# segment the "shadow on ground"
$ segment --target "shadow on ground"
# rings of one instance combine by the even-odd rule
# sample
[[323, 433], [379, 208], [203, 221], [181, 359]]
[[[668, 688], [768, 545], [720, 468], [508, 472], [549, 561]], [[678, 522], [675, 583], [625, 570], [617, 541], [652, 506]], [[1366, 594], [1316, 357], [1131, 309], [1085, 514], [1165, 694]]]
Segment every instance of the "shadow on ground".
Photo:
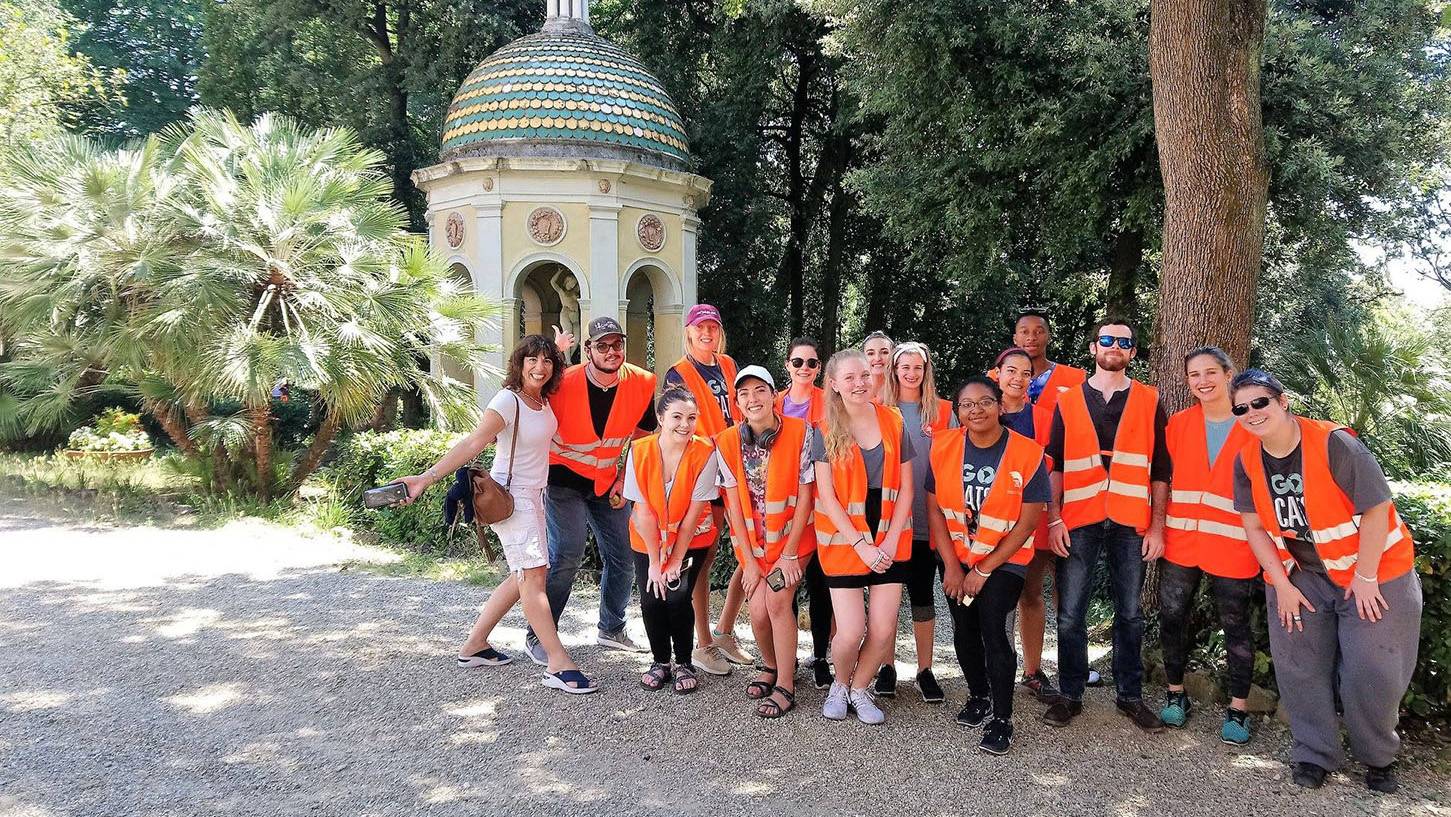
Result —
[[[539, 687], [540, 671], [521, 656], [511, 667], [465, 671], [452, 667], [452, 654], [485, 592], [465, 585], [314, 568], [286, 570], [266, 580], [236, 574], [173, 577], [165, 585], [112, 589], [85, 582], [35, 581], [0, 591], [0, 813], [25, 815], [560, 814], [1116, 814], [1450, 813], [1446, 781], [1412, 768], [1400, 797], [1373, 797], [1360, 788], [1358, 768], [1318, 793], [1299, 792], [1284, 778], [1284, 730], [1272, 723], [1247, 752], [1217, 742], [1217, 717], [1203, 715], [1182, 732], [1145, 736], [1112, 712], [1111, 691], [1093, 690], [1085, 717], [1068, 730], [1051, 731], [1034, 720], [1040, 707], [1019, 694], [1018, 733], [1012, 754], [997, 759], [975, 751], [976, 735], [951, 723], [964, 691], [960, 677], [944, 669], [948, 707], [924, 705], [906, 683], [882, 727], [823, 721], [821, 694], [804, 683], [800, 708], [781, 722], [758, 721], [742, 693], [745, 675], [707, 680], [693, 697], [644, 692], [635, 683], [643, 658], [582, 645], [592, 629], [594, 597], [577, 598], [564, 622], [579, 657], [605, 687], [599, 695], [573, 698]], [[499, 632], [499, 647], [517, 649], [523, 621], [515, 614]]]

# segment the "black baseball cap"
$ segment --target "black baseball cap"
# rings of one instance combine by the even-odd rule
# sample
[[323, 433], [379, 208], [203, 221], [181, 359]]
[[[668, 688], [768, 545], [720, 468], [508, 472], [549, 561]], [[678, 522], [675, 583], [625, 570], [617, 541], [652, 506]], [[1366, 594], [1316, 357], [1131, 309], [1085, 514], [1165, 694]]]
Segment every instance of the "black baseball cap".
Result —
[[591, 321], [588, 327], [588, 340], [593, 343], [608, 335], [625, 335], [624, 330], [616, 319], [608, 317], [597, 317]]

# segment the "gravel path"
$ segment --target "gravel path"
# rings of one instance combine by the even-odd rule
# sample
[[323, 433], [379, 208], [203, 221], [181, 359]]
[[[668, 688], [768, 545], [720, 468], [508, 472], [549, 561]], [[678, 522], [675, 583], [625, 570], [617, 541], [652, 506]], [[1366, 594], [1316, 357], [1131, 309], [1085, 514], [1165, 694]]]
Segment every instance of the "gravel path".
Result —
[[[581, 646], [575, 653], [605, 686], [598, 695], [571, 699], [542, 688], [527, 658], [505, 668], [463, 671], [452, 667], [453, 650], [484, 596], [476, 587], [337, 569], [339, 560], [389, 558], [366, 548], [252, 522], [209, 531], [75, 525], [13, 503], [0, 506], [0, 814], [18, 817], [133, 815], [673, 814], [1001, 815], [1451, 814], [1451, 785], [1424, 764], [1407, 769], [1399, 797], [1369, 796], [1355, 768], [1318, 792], [1302, 793], [1286, 780], [1284, 727], [1271, 721], [1247, 752], [1219, 744], [1216, 717], [1198, 717], [1183, 731], [1148, 737], [1112, 712], [1112, 692], [1092, 689], [1084, 717], [1067, 730], [1051, 731], [1034, 719], [1040, 708], [1020, 693], [1016, 743], [1008, 757], [992, 758], [975, 751], [976, 737], [950, 722], [965, 689], [944, 648], [939, 663], [950, 705], [928, 706], [906, 684], [881, 727], [825, 722], [819, 715], [822, 693], [804, 688], [801, 707], [783, 722], [760, 722], [740, 693], [744, 678], [706, 679], [700, 693], [683, 699], [637, 688], [638, 657]], [[565, 615], [571, 644], [584, 644], [595, 599], [581, 597]], [[518, 647], [523, 619], [515, 614], [498, 635], [500, 647]]]

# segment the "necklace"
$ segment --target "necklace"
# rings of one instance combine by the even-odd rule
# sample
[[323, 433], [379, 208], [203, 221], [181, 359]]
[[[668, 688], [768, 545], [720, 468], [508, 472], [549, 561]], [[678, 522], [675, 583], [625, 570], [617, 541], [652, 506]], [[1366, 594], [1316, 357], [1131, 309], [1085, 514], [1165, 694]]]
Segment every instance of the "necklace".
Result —
[[541, 398], [537, 399], [521, 390], [515, 393], [526, 402], [532, 410], [542, 410], [546, 402]]

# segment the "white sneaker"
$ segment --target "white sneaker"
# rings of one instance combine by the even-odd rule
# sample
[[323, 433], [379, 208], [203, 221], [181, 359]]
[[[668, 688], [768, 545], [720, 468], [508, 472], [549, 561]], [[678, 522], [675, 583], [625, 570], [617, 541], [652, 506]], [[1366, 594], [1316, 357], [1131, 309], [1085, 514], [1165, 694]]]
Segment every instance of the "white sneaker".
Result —
[[692, 662], [696, 667], [709, 674], [717, 676], [725, 676], [731, 674], [732, 666], [727, 657], [715, 644], [704, 647], [697, 647], [692, 654]]
[[849, 689], [847, 685], [839, 682], [833, 682], [826, 697], [823, 709], [823, 717], [832, 720], [845, 720], [848, 714], [849, 706]]
[[879, 724], [884, 722], [885, 716], [883, 712], [874, 702], [874, 697], [870, 691], [865, 689], [861, 690], [851, 689], [849, 695], [849, 700], [851, 707], [856, 713], [859, 720], [865, 724]]

